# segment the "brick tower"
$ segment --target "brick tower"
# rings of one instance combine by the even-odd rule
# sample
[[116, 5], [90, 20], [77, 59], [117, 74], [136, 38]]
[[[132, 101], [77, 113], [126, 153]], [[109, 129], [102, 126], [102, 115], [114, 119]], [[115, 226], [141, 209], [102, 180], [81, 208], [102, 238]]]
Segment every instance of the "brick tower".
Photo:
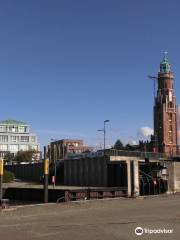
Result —
[[157, 81], [158, 83], [157, 90], [157, 94], [155, 98], [154, 109], [154, 138], [156, 150], [158, 152], [166, 153], [169, 155], [174, 155], [178, 154], [178, 111], [176, 103], [176, 98], [174, 93], [173, 80], [173, 74], [171, 71], [171, 67], [168, 60], [166, 53], [165, 53], [164, 57], [160, 65], [160, 70], [158, 73]]

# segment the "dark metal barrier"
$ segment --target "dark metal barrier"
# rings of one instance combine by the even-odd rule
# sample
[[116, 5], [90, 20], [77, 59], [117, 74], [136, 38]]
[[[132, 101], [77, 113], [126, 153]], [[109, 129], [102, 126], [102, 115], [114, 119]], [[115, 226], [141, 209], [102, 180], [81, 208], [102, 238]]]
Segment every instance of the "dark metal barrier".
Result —
[[22, 164], [6, 165], [4, 166], [7, 171], [10, 171], [14, 173], [16, 178], [23, 180], [29, 181], [33, 181], [40, 182], [43, 175], [43, 163], [33, 163], [35, 164], [29, 163], [31, 164]]

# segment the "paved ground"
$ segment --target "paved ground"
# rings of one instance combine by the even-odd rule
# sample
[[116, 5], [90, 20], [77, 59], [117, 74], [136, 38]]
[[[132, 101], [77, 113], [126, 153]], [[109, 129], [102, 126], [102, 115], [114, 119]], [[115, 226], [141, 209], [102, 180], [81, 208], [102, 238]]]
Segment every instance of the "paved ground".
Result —
[[[43, 184], [41, 184], [33, 182], [27, 182], [21, 181], [23, 182], [16, 182], [4, 183], [3, 186], [4, 189], [11, 188], [30, 188], [39, 189], [43, 189]], [[48, 187], [50, 189], [57, 189], [68, 190], [83, 189], [87, 189], [87, 187], [77, 186], [72, 186], [60, 185], [56, 185], [54, 188], [53, 184], [49, 184]], [[90, 188], [97, 189], [101, 188], [102, 190], [102, 187], [88, 187]]]
[[[150, 197], [145, 199], [122, 199], [104, 200], [56, 204], [50, 204], [38, 206], [29, 206], [18, 208], [13, 211], [0, 212], [0, 239], [5, 240], [57, 240], [69, 240], [73, 239], [82, 240], [111, 240], [152, 239], [175, 239], [180, 240], [180, 196], [171, 195], [171, 196]], [[173, 233], [162, 234], [144, 234], [140, 236], [136, 236], [134, 232], [136, 227], [140, 227], [148, 229], [173, 229]]]

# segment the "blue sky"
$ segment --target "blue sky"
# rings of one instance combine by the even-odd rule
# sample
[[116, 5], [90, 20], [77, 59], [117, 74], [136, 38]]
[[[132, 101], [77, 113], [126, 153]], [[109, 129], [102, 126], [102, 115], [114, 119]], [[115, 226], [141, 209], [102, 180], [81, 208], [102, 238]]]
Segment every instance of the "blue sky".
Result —
[[103, 127], [103, 121], [108, 118], [111, 122], [107, 124], [107, 141], [110, 146], [118, 137], [126, 142], [136, 140], [139, 129], [145, 126], [153, 128], [153, 83], [146, 75], [156, 75], [159, 69], [159, 64], [162, 59], [164, 51], [168, 51], [168, 55], [175, 77], [175, 90], [177, 97], [177, 104], [180, 104], [180, 55], [179, 51], [180, 45], [180, 17], [179, 12], [180, 4], [178, 0], [167, 1], [159, 0], [146, 1], [142, 0], [33, 0], [0, 0], [0, 28], [1, 32], [0, 43], [0, 69], [1, 89], [0, 100], [1, 106], [0, 119], [13, 119], [25, 121], [31, 125], [32, 131], [37, 133], [42, 147], [49, 142], [51, 138], [57, 139], [64, 138], [83, 138], [87, 144], [98, 146], [102, 143], [102, 133], [96, 131]]

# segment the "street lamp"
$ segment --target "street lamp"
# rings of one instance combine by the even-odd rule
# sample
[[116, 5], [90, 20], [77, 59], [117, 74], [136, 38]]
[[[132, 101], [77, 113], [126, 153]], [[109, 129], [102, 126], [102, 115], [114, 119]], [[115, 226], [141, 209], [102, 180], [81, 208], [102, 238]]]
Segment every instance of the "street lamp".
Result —
[[104, 133], [104, 154], [105, 156], [106, 142], [106, 123], [111, 121], [109, 120], [104, 120], [104, 128], [97, 131], [100, 131]]
[[158, 149], [158, 136], [155, 132], [154, 137], [154, 143], [155, 147], [155, 151], [157, 154], [159, 150]]

